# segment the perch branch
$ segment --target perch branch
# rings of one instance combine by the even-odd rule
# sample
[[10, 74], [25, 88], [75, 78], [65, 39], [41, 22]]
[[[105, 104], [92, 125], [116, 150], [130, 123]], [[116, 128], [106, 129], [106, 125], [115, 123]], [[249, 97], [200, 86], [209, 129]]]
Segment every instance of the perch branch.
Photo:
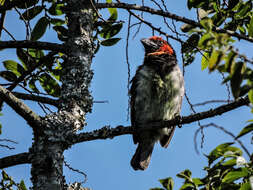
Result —
[[121, 125], [114, 128], [110, 128], [110, 126], [106, 126], [98, 130], [97, 130], [90, 132], [82, 133], [74, 135], [68, 137], [71, 143], [73, 144], [82, 142], [86, 141], [90, 141], [98, 139], [104, 139], [111, 138], [122, 135], [131, 134], [132, 134], [138, 130], [146, 130], [163, 128], [165, 127], [185, 124], [190, 123], [208, 118], [212, 117], [217, 116], [235, 109], [249, 104], [249, 100], [247, 96], [246, 98], [241, 98], [232, 102], [218, 107], [214, 109], [210, 109], [210, 110], [194, 114], [187, 116], [177, 117], [171, 120], [165, 121], [159, 121], [146, 124], [142, 126], [137, 126], [140, 128], [135, 128], [131, 126], [126, 126], [128, 127], [121, 126]]

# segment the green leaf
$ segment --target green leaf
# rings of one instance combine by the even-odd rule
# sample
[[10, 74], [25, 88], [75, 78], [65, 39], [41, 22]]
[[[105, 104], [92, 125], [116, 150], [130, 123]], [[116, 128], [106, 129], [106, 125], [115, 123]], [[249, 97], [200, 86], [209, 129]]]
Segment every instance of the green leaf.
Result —
[[36, 41], [42, 37], [46, 31], [47, 27], [48, 27], [49, 23], [48, 19], [45, 17], [43, 17], [39, 19], [31, 33], [31, 39], [32, 41]]
[[225, 57], [225, 67], [226, 71], [230, 73], [231, 67], [234, 62], [236, 57], [237, 57], [237, 53], [233, 51], [228, 52], [230, 53]]
[[7, 173], [3, 170], [2, 171], [2, 178], [5, 180], [9, 180], [10, 178]]
[[250, 101], [253, 105], [253, 89], [250, 89], [248, 95]]
[[187, 3], [188, 9], [190, 9], [194, 7], [195, 8], [199, 8], [206, 4], [207, 3], [209, 3], [205, 1], [207, 0], [188, 0]]
[[62, 71], [61, 69], [51, 69], [53, 70], [49, 73], [57, 80], [60, 81], [60, 79]]
[[182, 48], [182, 52], [185, 53], [191, 52], [193, 50], [197, 47], [200, 37], [198, 34], [195, 33], [193, 34], [188, 38], [186, 42], [183, 43]]
[[209, 60], [209, 66], [208, 64], [209, 68], [209, 72], [210, 70], [211, 72], [214, 71], [221, 61], [224, 55], [223, 51], [213, 49], [211, 56]]
[[239, 17], [240, 19], [248, 15], [248, 13], [250, 13], [252, 9], [252, 3], [253, 2], [249, 1], [245, 3], [243, 7], [242, 5], [242, 8], [239, 10], [238, 11], [236, 15], [238, 15], [238, 19]]
[[227, 183], [232, 183], [234, 181], [243, 177], [245, 177], [249, 175], [249, 172], [247, 168], [240, 168], [235, 171], [231, 171], [225, 175], [223, 179], [222, 180], [223, 184], [224, 182]]
[[34, 58], [39, 59], [43, 57], [44, 57], [44, 53], [42, 50], [34, 49], [30, 49], [32, 48], [28, 49], [28, 54]]
[[53, 96], [55, 97], [59, 97], [60, 95], [60, 87], [58, 83], [57, 83], [55, 79], [52, 78], [49, 74], [45, 73], [44, 72], [41, 76], [40, 74], [39, 81], [40, 83], [43, 88], [48, 94]]
[[200, 23], [203, 27], [204, 28], [208, 31], [211, 31], [213, 26], [213, 23], [211, 19], [209, 18], [205, 18], [201, 20]]
[[0, 122], [0, 136], [2, 133], [2, 124]]
[[226, 72], [225, 65], [226, 64], [221, 64], [223, 65], [219, 65], [217, 68], [218, 71], [222, 73]]
[[231, 67], [231, 74], [232, 78], [231, 78], [230, 82], [232, 93], [234, 97], [234, 98], [238, 98], [240, 94], [240, 86], [243, 80], [243, 73], [245, 72], [246, 68], [246, 64], [242, 62], [236, 62], [236, 63], [234, 62]]
[[204, 184], [201, 180], [200, 178], [192, 178], [193, 183], [197, 186], [204, 185]]
[[112, 38], [104, 40], [101, 42], [101, 45], [106, 46], [112, 46], [116, 44], [121, 38]]
[[52, 28], [57, 32], [58, 38], [62, 41], [66, 41], [68, 38], [68, 31], [65, 27], [61, 26], [57, 26], [57, 25]]
[[236, 165], [236, 160], [237, 159], [234, 158], [230, 159], [227, 161], [221, 164], [224, 166], [232, 166]]
[[250, 37], [253, 37], [253, 16], [252, 16], [250, 21], [248, 29], [248, 33]]
[[99, 33], [102, 38], [107, 39], [111, 38], [117, 34], [118, 34], [122, 27], [123, 26], [122, 23], [118, 23], [120, 24], [109, 25], [105, 25], [101, 31]]
[[25, 185], [24, 180], [20, 180], [22, 181], [20, 182], [19, 186], [21, 189], [19, 190], [27, 190], [26, 186]]
[[3, 6], [5, 2], [5, 0], [0, 0], [0, 5]]
[[193, 184], [189, 183], [185, 183], [185, 184], [181, 186], [180, 190], [195, 190], [195, 188]]
[[57, 26], [60, 26], [66, 23], [65, 20], [60, 19], [56, 18], [52, 18], [51, 20], [50, 18], [50, 23]]
[[165, 189], [161, 188], [155, 187], [157, 188], [152, 188], [149, 190], [163, 190]]
[[210, 32], [205, 34], [200, 38], [198, 45], [201, 49], [204, 48], [202, 49], [207, 49], [205, 48], [211, 45], [213, 40], [215, 39], [213, 35], [212, 36], [212, 32], [211, 34]]
[[226, 155], [228, 157], [232, 155], [238, 155], [238, 156], [242, 155], [242, 151], [238, 148], [230, 146], [231, 145], [234, 143], [225, 143], [223, 144], [218, 145], [215, 149], [211, 151], [211, 152], [208, 156], [207, 155], [209, 164], [210, 166], [213, 162], [214, 161], [219, 158]]
[[191, 176], [191, 171], [187, 169], [183, 171], [176, 175], [177, 177], [185, 179], [190, 180]]
[[36, 6], [34, 7], [33, 7], [25, 11], [22, 15], [21, 17], [20, 15], [20, 19], [25, 20], [30, 20], [37, 16], [43, 9], [43, 7], [41, 6]]
[[246, 34], [246, 28], [243, 26], [238, 26], [238, 28], [241, 34]]
[[173, 190], [174, 182], [172, 178], [170, 176], [169, 178], [161, 179], [159, 181], [162, 185], [162, 186], [168, 190]]
[[16, 52], [17, 56], [19, 60], [20, 60], [22, 64], [26, 71], [31, 65], [30, 64], [30, 59], [27, 52], [23, 49], [19, 48], [16, 50]]
[[236, 138], [237, 139], [243, 136], [252, 131], [253, 131], [253, 123], [250, 124], [243, 128]]
[[48, 12], [52, 15], [54, 16], [58, 16], [63, 14], [62, 8], [64, 7], [64, 4], [59, 3], [61, 4], [53, 3], [51, 7], [50, 7]]
[[12, 71], [16, 76], [21, 76], [25, 71], [25, 70], [21, 65], [16, 62], [12, 60], [5, 60], [7, 61], [3, 61], [4, 66], [8, 71]]
[[207, 68], [209, 64], [209, 53], [208, 52], [204, 52], [202, 57], [201, 64], [201, 70], [203, 70]]
[[[110, 14], [110, 19], [109, 17], [108, 21], [112, 21], [112, 22], [117, 20], [118, 16], [117, 9], [115, 8], [108, 8], [108, 10]], [[106, 3], [112, 3], [112, 0], [106, 0]]]
[[226, 16], [222, 14], [219, 12], [216, 13], [216, 14], [211, 17], [213, 18], [211, 18], [214, 25], [216, 26], [220, 26], [222, 24], [224, 24], [222, 23], [226, 20]]
[[17, 77], [13, 72], [9, 71], [1, 71], [0, 73], [0, 77], [1, 77], [10, 82], [13, 82], [17, 80]]
[[243, 183], [240, 188], [239, 190], [252, 190], [252, 188], [249, 182], [245, 183]]

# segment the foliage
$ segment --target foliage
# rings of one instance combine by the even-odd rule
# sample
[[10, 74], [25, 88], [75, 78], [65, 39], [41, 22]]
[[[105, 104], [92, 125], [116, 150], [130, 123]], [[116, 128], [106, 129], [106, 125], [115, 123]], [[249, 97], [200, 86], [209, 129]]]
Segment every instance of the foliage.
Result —
[[[41, 88], [37, 86], [39, 83], [46, 94], [56, 97], [59, 97], [60, 93], [60, 86], [59, 82], [61, 75], [62, 64], [63, 60], [60, 54], [48, 58], [45, 51], [28, 48], [30, 49], [17, 49], [16, 53], [19, 60], [19, 62], [12, 60], [6, 60], [2, 62], [6, 70], [0, 71], [0, 77], [9, 82], [14, 82], [23, 77], [25, 78], [23, 85], [25, 87], [29, 87], [32, 92], [37, 93], [41, 93]], [[31, 31], [30, 40], [35, 41], [40, 40], [51, 27], [57, 34], [59, 41], [66, 41], [68, 38], [68, 31], [66, 28], [66, 21], [62, 19], [62, 15], [65, 13], [66, 5], [63, 1], [55, 1], [49, 0], [41, 1], [38, 0], [34, 1], [19, 1], [16, 6], [23, 11], [19, 19], [30, 22], [36, 19], [36, 23]], [[121, 38], [114, 37], [122, 30], [123, 23], [117, 22], [118, 16], [117, 8], [108, 8], [109, 13], [110, 15], [108, 19], [103, 21], [98, 21], [99, 15], [95, 15], [94, 19], [96, 33], [94, 36], [94, 41], [97, 41], [97, 52], [101, 44], [102, 46], [114, 46]], [[108, 4], [112, 2], [111, 0], [107, 0]]]
[[[253, 105], [253, 73], [251, 63], [247, 57], [239, 52], [235, 46], [236, 40], [227, 33], [221, 33], [218, 27], [226, 31], [235, 32], [253, 38], [253, 21], [252, 0], [229, 0], [225, 1], [209, 0], [188, 0], [187, 5], [189, 9], [198, 9], [198, 18], [201, 26], [194, 26], [187, 24], [182, 26], [181, 30], [190, 36], [182, 45], [182, 51], [185, 65], [190, 65], [195, 60], [196, 54], [200, 53], [202, 57], [200, 68], [203, 70], [207, 70], [211, 73], [216, 71], [224, 74], [225, 76], [223, 83], [229, 83], [234, 97], [236, 99], [247, 95]], [[18, 48], [16, 51], [18, 61], [7, 59], [3, 61], [4, 70], [0, 71], [0, 77], [13, 84], [23, 78], [21, 85], [33, 93], [43, 93], [55, 97], [59, 97], [61, 92], [60, 83], [62, 72], [64, 56], [60, 53], [52, 55], [47, 51], [39, 50], [31, 48]], [[208, 166], [204, 168], [206, 176], [199, 178], [193, 178], [191, 170], [184, 170], [176, 176], [184, 180], [184, 182], [180, 189], [184, 190], [197, 189], [207, 190], [212, 189], [232, 189], [246, 190], [250, 189], [250, 176], [253, 176], [252, 162], [246, 161], [243, 156], [242, 150], [232, 145], [232, 143], [224, 143], [216, 147], [207, 157], [208, 161]], [[25, 1], [21, 0], [13, 0], [21, 11], [19, 19], [25, 22], [34, 22], [28, 37], [32, 41], [36, 41], [41, 40], [49, 29], [54, 30], [59, 40], [65, 42], [68, 38], [67, 22], [63, 19], [66, 9], [66, 5], [65, 1], [49, 0], [29, 0]], [[113, 46], [122, 39], [117, 36], [123, 28], [123, 22], [118, 21], [118, 10], [115, 8], [108, 8], [108, 19], [101, 19], [97, 12], [94, 16], [94, 34], [93, 39], [96, 44], [96, 53], [101, 46]], [[0, 189], [9, 189], [16, 187], [22, 190], [26, 189], [24, 182], [16, 183], [13, 180], [8, 174], [2, 171], [2, 178], [0, 182]], [[172, 190], [174, 185], [174, 180], [171, 177], [159, 180], [163, 188], [153, 188], [150, 190]], [[253, 132], [253, 120], [249, 120], [249, 125], [248, 123], [235, 138], [238, 139]], [[7, 0], [0, 0], [1, 6], [8, 2]], [[112, 0], [106, 0], [107, 3], [112, 3]], [[2, 127], [0, 123], [0, 135]]]
[[13, 190], [13, 189], [15, 186], [17, 190], [27, 190], [27, 189], [23, 180], [20, 181], [20, 183], [16, 183], [12, 178], [12, 177], [7, 174], [3, 169], [2, 171], [2, 178], [0, 182], [0, 190]]
[[[253, 20], [252, 1], [250, 0], [245, 2], [240, 0], [236, 1], [229, 1], [226, 3], [225, 1], [203, 0], [188, 0], [188, 9], [198, 8], [200, 23], [202, 27], [192, 27], [185, 25], [181, 28], [183, 32], [187, 32], [191, 35], [182, 48], [187, 65], [194, 61], [194, 55], [199, 52], [202, 52], [202, 59], [201, 66], [202, 70], [208, 68], [210, 72], [217, 70], [227, 75], [223, 83], [229, 82], [231, 87], [234, 98], [237, 98], [243, 96], [248, 93], [251, 103], [253, 103], [252, 92], [253, 71], [247, 64], [247, 58], [239, 53], [234, 46], [235, 41], [232, 37], [225, 33], [219, 33], [214, 30], [218, 27], [221, 27], [232, 32], [238, 32], [249, 37], [252, 37], [253, 29]], [[193, 48], [197, 46], [197, 48]]]
[[[218, 146], [213, 150], [206, 156], [208, 160], [208, 166], [203, 168], [206, 172], [205, 176], [201, 178], [193, 178], [190, 170], [184, 170], [176, 176], [184, 180], [183, 184], [180, 188], [180, 190], [199, 190], [197, 189], [206, 190], [226, 189], [235, 190], [249, 190], [252, 188], [250, 184], [250, 179], [253, 175], [252, 163], [246, 161], [244, 157], [242, 157], [242, 152], [238, 147], [230, 146], [234, 143], [225, 143]], [[159, 180], [163, 187], [164, 188], [152, 188], [149, 190], [172, 190], [174, 182], [172, 178], [167, 178], [165, 179]]]
[[[197, 53], [201, 53], [202, 57], [201, 66], [202, 70], [208, 69], [210, 73], [216, 71], [220, 72], [226, 75], [223, 83], [229, 82], [231, 87], [232, 93], [235, 99], [247, 95], [253, 104], [253, 74], [251, 62], [243, 55], [238, 52], [234, 46], [235, 41], [232, 37], [225, 33], [221, 33], [217, 32], [217, 26], [231, 32], [238, 32], [249, 37], [253, 37], [253, 21], [252, 0], [244, 1], [240, 0], [232, 1], [200, 0], [188, 0], [187, 4], [189, 9], [195, 8], [198, 9], [198, 17], [200, 21], [201, 27], [196, 27], [186, 24], [181, 27], [182, 31], [191, 35], [183, 45], [182, 49], [185, 65], [191, 64], [194, 60]], [[206, 172], [206, 176], [202, 178], [192, 178], [191, 170], [184, 170], [176, 176], [185, 180], [179, 190], [195, 190], [199, 189], [204, 190], [220, 189], [243, 190], [249, 190], [253, 188], [252, 180], [253, 176], [252, 161], [246, 161], [242, 154], [242, 150], [236, 147], [230, 145], [234, 143], [225, 143], [218, 146], [206, 156], [208, 160], [208, 166], [203, 168]], [[167, 185], [174, 183], [172, 178], [167, 178], [159, 181], [164, 188], [153, 188], [150, 190], [172, 190], [174, 185]], [[243, 128], [236, 138], [237, 139], [253, 131], [253, 124], [251, 123]]]

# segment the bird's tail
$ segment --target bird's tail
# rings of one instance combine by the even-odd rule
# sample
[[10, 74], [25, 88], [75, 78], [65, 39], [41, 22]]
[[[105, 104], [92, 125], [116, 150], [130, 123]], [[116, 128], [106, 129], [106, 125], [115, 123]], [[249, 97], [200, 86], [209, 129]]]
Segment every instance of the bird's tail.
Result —
[[132, 166], [134, 170], [143, 170], [147, 169], [148, 166], [150, 162], [155, 142], [149, 141], [142, 141], [144, 142], [139, 142], [138, 146], [134, 155], [132, 158], [131, 162], [131, 166]]

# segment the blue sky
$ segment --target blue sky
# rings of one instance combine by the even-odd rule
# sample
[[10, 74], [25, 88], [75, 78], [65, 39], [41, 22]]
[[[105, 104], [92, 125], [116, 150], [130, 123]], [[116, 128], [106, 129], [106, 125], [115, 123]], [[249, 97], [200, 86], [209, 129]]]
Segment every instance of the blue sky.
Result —
[[[86, 173], [88, 177], [88, 181], [84, 186], [94, 189], [118, 189], [122, 190], [137, 189], [143, 190], [159, 186], [158, 179], [169, 177], [173, 177], [175, 180], [175, 189], [178, 189], [182, 182], [180, 179], [176, 178], [176, 174], [186, 169], [190, 169], [193, 173], [193, 177], [199, 177], [204, 175], [203, 166], [207, 165], [207, 161], [203, 155], [208, 153], [219, 144], [226, 142], [232, 141], [232, 139], [216, 129], [209, 128], [204, 131], [205, 135], [204, 148], [200, 149], [200, 156], [195, 152], [193, 140], [194, 134], [198, 127], [197, 121], [191, 124], [183, 125], [181, 129], [177, 128], [171, 143], [167, 149], [162, 149], [158, 143], [155, 147], [150, 166], [146, 171], [134, 171], [129, 164], [137, 146], [133, 144], [131, 135], [126, 135], [107, 140], [99, 140], [90, 142], [86, 142], [75, 145], [65, 152], [65, 158], [68, 164], [72, 167], [80, 170]], [[102, 127], [106, 125], [113, 127], [120, 125], [129, 126], [131, 122], [126, 120], [127, 118], [128, 95], [127, 88], [127, 68], [125, 55], [126, 33], [127, 20], [123, 29], [118, 36], [123, 39], [116, 45], [112, 47], [101, 47], [93, 60], [92, 67], [94, 71], [94, 77], [91, 84], [91, 90], [95, 101], [106, 100], [110, 103], [98, 104], [94, 104], [92, 113], [88, 115], [88, 124], [83, 131], [91, 131]], [[222, 99], [227, 99], [227, 94], [226, 87], [221, 84], [222, 78], [219, 74], [215, 73], [210, 74], [206, 71], [201, 71], [200, 57], [197, 57], [195, 62], [186, 68], [185, 79], [186, 92], [192, 103], [199, 103], [207, 100]], [[32, 130], [27, 126], [26, 122], [7, 106], [4, 106], [4, 116], [0, 118], [3, 125], [3, 133], [0, 137], [14, 140], [18, 142], [15, 150], [8, 150], [0, 147], [1, 157], [27, 151], [32, 142]], [[224, 127], [237, 135], [248, 119], [252, 119], [249, 108], [244, 107], [210, 119], [201, 121], [202, 125], [212, 122]], [[137, 67], [143, 62], [144, 50], [139, 40], [152, 35], [151, 30], [143, 25], [139, 33], [134, 40], [130, 36], [129, 47], [129, 53], [131, 72], [131, 77], [133, 76]], [[5, 27], [14, 34], [15, 37], [20, 40], [25, 38], [25, 30], [24, 26], [20, 21], [16, 22], [17, 13], [8, 13]], [[21, 166], [11, 167], [5, 170], [18, 181], [24, 179], [27, 185], [30, 186], [30, 165], [19, 165]], [[195, 19], [194, 11], [191, 12], [186, 9], [186, 1], [177, 1], [167, 5], [170, 12], [193, 19]], [[83, 181], [83, 177], [64, 167], [64, 172], [67, 182]], [[11, 59], [17, 60], [15, 56], [15, 50], [0, 51], [0, 61]], [[240, 41], [237, 45], [242, 53], [249, 54], [250, 45], [244, 41]], [[180, 44], [172, 40], [169, 41], [177, 52], [179, 65], [182, 67], [182, 62], [180, 52]], [[152, 17], [145, 13], [146, 19], [158, 26], [163, 23], [163, 19], [156, 16]], [[41, 41], [57, 42], [55, 33], [51, 29]], [[189, 105], [184, 98], [182, 110], [182, 115], [186, 116], [192, 114]], [[217, 106], [220, 104], [210, 104], [203, 107], [196, 107], [196, 111], [203, 111]], [[25, 102], [38, 113], [44, 115], [38, 105], [29, 102]], [[128, 17], [126, 11], [119, 11], [120, 20], [126, 20]], [[250, 138], [247, 137], [242, 141], [251, 149]], [[166, 28], [163, 29], [170, 34], [172, 33]], [[8, 40], [7, 36], [5, 33], [3, 39]], [[177, 27], [180, 27], [182, 23], [176, 23]], [[198, 139], [198, 145], [200, 145], [200, 136]]]

